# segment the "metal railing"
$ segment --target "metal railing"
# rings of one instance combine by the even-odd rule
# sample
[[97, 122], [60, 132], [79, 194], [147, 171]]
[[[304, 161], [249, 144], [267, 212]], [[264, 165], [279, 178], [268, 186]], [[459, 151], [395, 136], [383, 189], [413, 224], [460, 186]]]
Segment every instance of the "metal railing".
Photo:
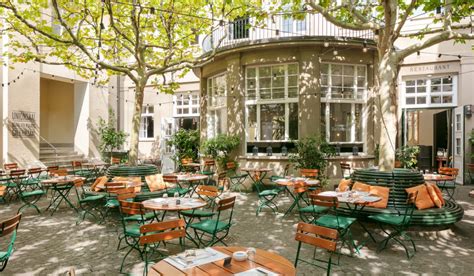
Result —
[[337, 40], [352, 39], [372, 40], [375, 36], [371, 30], [350, 30], [339, 27], [328, 21], [321, 14], [313, 14], [307, 13], [303, 19], [299, 20], [283, 15], [276, 15], [265, 19], [261, 26], [253, 26], [255, 22], [252, 18], [243, 18], [219, 27], [202, 39], [202, 48], [205, 53], [211, 51], [216, 48], [229, 48], [252, 44], [265, 43], [274, 40], [280, 40], [302, 37], [330, 37]]
[[54, 146], [48, 141], [43, 137], [40, 134], [39, 136], [40, 140], [44, 141], [52, 150], [53, 148], [54, 153], [56, 157], [55, 163], [57, 164], [58, 159], [57, 161], [57, 159], [59, 155], [58, 154], [57, 148]]

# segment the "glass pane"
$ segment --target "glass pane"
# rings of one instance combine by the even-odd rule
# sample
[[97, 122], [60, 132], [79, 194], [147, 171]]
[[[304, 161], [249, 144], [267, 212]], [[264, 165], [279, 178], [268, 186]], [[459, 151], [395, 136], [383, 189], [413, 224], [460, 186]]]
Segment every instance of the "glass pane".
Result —
[[426, 85], [426, 80], [422, 79], [420, 80], [418, 80], [416, 81], [417, 85]]
[[442, 82], [444, 83], [442, 84], [451, 84], [452, 82], [452, 78], [443, 78]]
[[247, 89], [255, 89], [256, 87], [255, 88], [256, 84], [255, 86], [256, 82], [255, 79], [247, 79]]
[[333, 75], [331, 79], [332, 79], [332, 86], [342, 86], [342, 76], [335, 76]]
[[298, 84], [298, 76], [289, 76], [288, 79], [288, 86], [297, 86]]
[[154, 106], [148, 106], [148, 113], [154, 113]]
[[260, 89], [271, 88], [271, 78], [260, 78], [259, 81]]
[[285, 111], [284, 104], [267, 104], [260, 106], [260, 131], [261, 129], [260, 138], [262, 140], [283, 140], [285, 132]]
[[275, 99], [279, 99], [284, 98], [284, 88], [279, 88], [277, 89], [273, 89], [272, 98]]
[[256, 105], [249, 105], [248, 107], [247, 105], [248, 115], [248, 120], [247, 129], [248, 141], [256, 141], [257, 139], [257, 111]]
[[289, 88], [288, 89], [288, 98], [293, 98], [297, 97], [298, 89], [295, 87], [291, 87]]
[[345, 87], [350, 87], [354, 86], [354, 77], [345, 77], [343, 78], [344, 86]]
[[364, 77], [365, 79], [366, 72], [365, 74], [366, 68], [365, 66], [358, 66], [357, 69], [357, 76]]
[[183, 108], [183, 114], [188, 114], [189, 112], [189, 108]]
[[417, 97], [417, 104], [426, 104], [426, 97]]
[[270, 77], [271, 75], [271, 67], [260, 67], [259, 70], [259, 77]]
[[343, 103], [330, 103], [330, 142], [350, 142], [351, 138], [352, 115], [351, 114], [351, 104]]
[[328, 91], [328, 87], [321, 87], [321, 97], [326, 97]]
[[406, 100], [406, 104], [415, 104], [415, 98], [413, 97], [407, 97]]
[[342, 91], [342, 87], [332, 87], [331, 90], [331, 98], [342, 98], [343, 96]]
[[182, 108], [178, 108], [177, 110], [177, 114], [182, 114]]
[[362, 142], [362, 105], [360, 104], [355, 104], [355, 138], [357, 142]]
[[247, 90], [247, 99], [249, 100], [253, 100], [255, 99], [256, 91], [257, 90]]
[[298, 74], [298, 64], [289, 64], [288, 67], [288, 74], [291, 75]]
[[277, 76], [284, 76], [285, 74], [285, 66], [273, 66], [272, 69], [272, 73], [274, 77]]
[[452, 96], [443, 96], [443, 103], [452, 103], [453, 99], [452, 100]]
[[354, 66], [347, 65], [343, 67], [343, 71], [344, 69], [343, 74], [346, 76], [353, 76], [354, 74], [354, 68], [355, 70]]
[[332, 75], [342, 75], [342, 65], [340, 65], [332, 64], [331, 67], [331, 71]]
[[274, 77], [273, 80], [273, 87], [284, 87], [285, 79], [284, 77]]
[[218, 134], [222, 134], [227, 132], [227, 109], [223, 108], [219, 108], [221, 109], [216, 110], [216, 122], [216, 135]]
[[256, 68], [247, 68], [247, 77], [256, 77]]
[[290, 103], [289, 106], [289, 139], [292, 140], [297, 140], [298, 138], [298, 104], [296, 103]]
[[260, 99], [271, 99], [271, 89], [260, 89]]
[[406, 93], [414, 93], [415, 91], [415, 87], [406, 87]]
[[434, 78], [432, 79], [431, 80], [431, 84], [433, 85], [437, 85], [441, 84], [441, 78]]
[[431, 86], [431, 92], [434, 93], [441, 92], [441, 86], [437, 85], [435, 86]]
[[417, 93], [426, 93], [426, 86], [420, 86], [418, 87], [417, 88]]
[[193, 114], [197, 114], [198, 112], [198, 108], [192, 108], [192, 112]]
[[366, 87], [366, 81], [365, 77], [357, 77], [357, 86], [360, 87]]
[[452, 85], [443, 85], [443, 92], [451, 92], [453, 89]]
[[344, 88], [342, 91], [342, 98], [349, 99], [353, 99], [354, 97], [354, 89], [352, 88]]
[[365, 89], [358, 89], [357, 92], [356, 99], [363, 99], [365, 93]]
[[321, 64], [321, 74], [329, 74], [329, 64], [323, 64], [325, 63]]
[[321, 85], [328, 85], [328, 76], [326, 75], [321, 75]]
[[441, 97], [439, 96], [432, 96], [431, 99], [431, 103], [436, 104], [442, 103], [441, 102]]
[[415, 85], [415, 81], [413, 80], [409, 80], [411, 81], [406, 81], [406, 86], [414, 86]]

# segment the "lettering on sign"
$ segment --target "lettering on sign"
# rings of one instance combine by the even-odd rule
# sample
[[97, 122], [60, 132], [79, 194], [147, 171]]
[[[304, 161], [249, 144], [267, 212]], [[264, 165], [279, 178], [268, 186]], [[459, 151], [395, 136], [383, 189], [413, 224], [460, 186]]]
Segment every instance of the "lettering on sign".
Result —
[[12, 111], [11, 118], [11, 132], [13, 137], [18, 138], [31, 137], [35, 137], [36, 129], [36, 123], [35, 119], [36, 117], [34, 112], [22, 111]]
[[413, 66], [408, 68], [410, 68], [410, 72], [417, 72], [436, 71], [445, 71], [450, 69], [450, 64], [435, 64], [433, 65], [429, 65]]

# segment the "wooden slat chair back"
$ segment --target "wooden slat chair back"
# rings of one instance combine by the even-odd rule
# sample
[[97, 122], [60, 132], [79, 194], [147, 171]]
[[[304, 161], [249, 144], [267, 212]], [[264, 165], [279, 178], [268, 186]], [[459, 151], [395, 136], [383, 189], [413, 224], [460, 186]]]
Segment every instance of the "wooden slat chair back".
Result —
[[126, 188], [115, 190], [115, 192], [114, 192], [117, 196], [117, 200], [121, 201], [135, 198], [136, 196], [135, 188], [131, 187], [127, 188]]
[[68, 173], [67, 169], [56, 169], [58, 170], [53, 170], [49, 171], [50, 176], [67, 176], [68, 174]]
[[340, 166], [342, 177], [343, 178], [349, 178], [351, 174], [352, 170], [350, 163], [340, 162]]
[[71, 163], [73, 170], [80, 169], [82, 169], [82, 162], [80, 161], [71, 161]]
[[40, 177], [40, 176], [43, 172], [43, 168], [39, 167], [34, 167], [36, 168], [32, 168], [28, 169], [28, 174], [30, 177], [31, 178], [36, 178]]
[[234, 170], [234, 172], [237, 168], [237, 166], [235, 162], [227, 162], [226, 165], [226, 169], [229, 170]]
[[203, 171], [212, 171], [216, 168], [215, 167], [216, 164], [214, 160], [204, 160], [203, 165]]
[[12, 253], [13, 253], [13, 249], [16, 238], [17, 231], [22, 215], [22, 213], [18, 213], [18, 214], [8, 219], [1, 222], [0, 223], [0, 237], [3, 237], [12, 234], [7, 250], [4, 252], [0, 258], [0, 272], [2, 272], [5, 268]]
[[90, 186], [90, 190], [95, 192], [100, 191], [100, 189], [96, 187], [99, 185], [104, 185], [104, 187], [106, 182], [107, 184], [108, 178], [107, 176], [101, 176], [97, 178], [96, 179], [92, 185]]
[[163, 180], [165, 183], [169, 183], [176, 184], [178, 183], [178, 177], [175, 175], [163, 175]]
[[216, 186], [204, 185], [198, 185], [196, 193], [199, 195], [209, 197], [214, 197], [214, 198], [218, 196], [218, 189]]
[[442, 167], [438, 169], [438, 172], [443, 175], [449, 175], [447, 176], [457, 177], [458, 173], [459, 173], [459, 169], [457, 168]]
[[138, 202], [130, 202], [122, 200], [120, 202], [120, 212], [125, 215], [129, 216], [138, 215], [144, 215], [146, 212], [144, 208], [143, 207], [142, 203]]
[[337, 197], [327, 196], [323, 196], [316, 194], [311, 194], [309, 195], [310, 203], [313, 205], [321, 206], [325, 207], [329, 207], [335, 209], [338, 207], [338, 201]]
[[300, 169], [300, 173], [302, 177], [313, 178], [319, 177], [318, 176], [319, 170], [317, 169]]
[[50, 174], [51, 171], [59, 170], [59, 166], [48, 166], [47, 169], [48, 174]]
[[337, 248], [337, 242], [339, 238], [339, 234], [337, 230], [306, 223], [300, 222], [297, 226], [295, 240], [298, 241], [298, 245], [297, 254], [295, 260], [295, 266], [296, 268], [299, 260], [308, 264], [319, 266], [314, 263], [314, 261], [309, 261], [300, 258], [300, 253], [302, 244], [306, 244], [315, 247], [327, 250], [330, 254], [329, 258], [328, 260], [316, 259], [317, 261], [327, 263], [326, 271], [328, 276], [330, 274], [332, 262], [332, 255], [336, 252]]
[[142, 245], [164, 241], [168, 241], [174, 239], [180, 238], [181, 239], [186, 236], [185, 223], [183, 219], [176, 219], [178, 220], [173, 220], [154, 223], [142, 225], [140, 228], [141, 235], [139, 241], [140, 245]]
[[226, 199], [221, 199], [218, 203], [217, 211], [222, 211], [227, 210], [234, 207], [235, 203], [235, 201], [236, 197], [234, 195], [233, 197], [225, 198]]
[[4, 165], [4, 169], [7, 170], [11, 170], [18, 169], [18, 164], [16, 163], [5, 163]]
[[193, 162], [193, 159], [191, 158], [183, 158], [182, 160], [181, 158], [181, 163], [184, 164], [189, 164]]
[[224, 171], [225, 172], [221, 172], [218, 174], [218, 178], [217, 185], [219, 187], [223, 187], [223, 191], [224, 190], [229, 187], [229, 181], [227, 177], [227, 173]]
[[293, 189], [294, 193], [299, 195], [304, 193], [307, 192], [308, 188], [304, 182], [296, 182], [294, 185]]
[[112, 165], [117, 165], [121, 163], [121, 159], [116, 157], [111, 157], [110, 162]]
[[14, 169], [16, 170], [11, 170], [10, 173], [10, 177], [15, 178], [20, 176], [24, 176], [26, 172], [26, 170], [24, 169]]

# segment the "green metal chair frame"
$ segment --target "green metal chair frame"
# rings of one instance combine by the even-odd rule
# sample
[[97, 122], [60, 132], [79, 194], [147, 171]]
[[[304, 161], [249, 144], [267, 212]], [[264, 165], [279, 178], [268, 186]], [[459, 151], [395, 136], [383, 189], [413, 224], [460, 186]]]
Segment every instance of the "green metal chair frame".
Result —
[[122, 228], [123, 232], [119, 237], [119, 243], [117, 249], [119, 251], [122, 240], [125, 240], [126, 243], [130, 248], [124, 257], [121, 264], [120, 272], [122, 272], [125, 261], [127, 257], [134, 249], [137, 250], [142, 258], [143, 260], [143, 253], [138, 246], [138, 241], [140, 237], [140, 230], [141, 226], [148, 222], [152, 222], [151, 221], [156, 218], [154, 213], [147, 213], [143, 207], [142, 203], [136, 202], [130, 202], [121, 199], [128, 199], [134, 197], [129, 188], [125, 188], [124, 193], [118, 194], [120, 201], [119, 199]]
[[206, 185], [210, 185], [210, 181], [215, 174], [216, 172], [216, 162], [213, 160], [211, 160], [207, 159], [209, 160], [204, 160], [203, 166], [201, 171], [198, 173], [209, 176], [208, 177], [208, 179]]
[[[338, 230], [334, 229], [328, 228], [306, 223], [300, 222], [299, 224], [298, 222], [295, 238], [296, 241], [298, 241], [298, 245], [297, 252], [294, 265], [297, 267], [299, 261], [315, 266], [326, 269], [326, 275], [330, 275], [332, 265], [339, 265], [339, 261], [340, 255], [338, 255], [338, 259], [337, 263], [332, 263], [332, 258], [333, 254], [337, 252], [337, 243], [339, 236]], [[313, 260], [308, 260], [300, 258], [300, 252], [303, 244], [307, 244], [315, 247], [314, 249], [318, 248], [318, 247], [326, 250], [329, 252], [329, 256], [328, 260], [318, 259], [313, 256]], [[321, 263], [327, 264], [324, 267]]]
[[449, 181], [437, 182], [438, 187], [443, 191], [446, 192], [447, 197], [447, 201], [448, 200], [452, 201], [455, 194], [456, 185], [455, 180], [460, 170], [456, 168], [443, 167], [439, 168], [439, 174], [450, 176], [454, 178], [454, 180], [453, 181]]
[[258, 215], [262, 209], [262, 208], [267, 207], [271, 209], [273, 213], [277, 213], [278, 211], [278, 207], [274, 201], [277, 196], [282, 192], [282, 190], [274, 186], [276, 185], [268, 185], [263, 182], [263, 179], [259, 178], [254, 184], [255, 187], [257, 191], [258, 199], [258, 206], [256, 210], [256, 216], [259, 216]]
[[138, 241], [138, 246], [144, 246], [142, 250], [138, 247], [138, 249], [144, 257], [145, 264], [144, 271], [143, 275], [148, 275], [149, 253], [153, 254], [157, 252], [160, 256], [158, 259], [160, 260], [168, 256], [160, 251], [158, 250], [160, 243], [164, 243], [171, 240], [179, 239], [179, 243], [181, 251], [184, 251], [185, 245], [185, 239], [186, 235], [185, 222], [181, 219], [166, 221], [143, 225], [140, 228], [140, 237]]
[[4, 221], [0, 222], [0, 237], [3, 237], [11, 233], [11, 238], [6, 252], [0, 252], [0, 272], [2, 272], [5, 268], [13, 252], [15, 240], [16, 240], [17, 230], [18, 229], [22, 214], [20, 213]]
[[[405, 250], [408, 259], [411, 259], [415, 254], [417, 250], [414, 241], [406, 232], [410, 224], [413, 213], [415, 209], [415, 204], [417, 196], [417, 193], [408, 195], [407, 204], [402, 213], [399, 209], [397, 209], [398, 215], [392, 214], [380, 214], [368, 216], [368, 218], [378, 223], [380, 228], [388, 236], [383, 240], [381, 241], [378, 248], [378, 252], [384, 250], [387, 246], [389, 241], [393, 240], [400, 244]], [[412, 244], [413, 249], [413, 253], [411, 255], [407, 247], [400, 237], [407, 240]], [[384, 228], [384, 224], [388, 226], [393, 230], [389, 232]]]
[[320, 226], [337, 230], [340, 238], [342, 242], [341, 249], [347, 242], [350, 252], [350, 256], [354, 256], [353, 255], [354, 248], [358, 254], [360, 253], [358, 248], [355, 244], [355, 242], [352, 236], [351, 227], [358, 219], [352, 217], [346, 216], [342, 216], [338, 214], [338, 209], [339, 203], [337, 197], [327, 196], [323, 196], [314, 194], [311, 196], [312, 204], [322, 207], [327, 207], [330, 214], [326, 214], [321, 216], [314, 221], [314, 224]]
[[[19, 192], [18, 186], [18, 182], [24, 178], [26, 178], [26, 170], [22, 169], [14, 169], [10, 171], [9, 177], [7, 181], [4, 185], [6, 186], [5, 197], [6, 200], [8, 196], [9, 201], [13, 200], [13, 198], [18, 197], [18, 190]], [[9, 164], [5, 164], [6, 167]]]
[[107, 194], [105, 198], [106, 200], [105, 205], [104, 203], [105, 211], [103, 217], [100, 223], [104, 222], [112, 210], [116, 209], [120, 209], [120, 200], [124, 200], [131, 201], [135, 198], [136, 195], [134, 187], [129, 187], [127, 188], [123, 182], [109, 182], [105, 184], [105, 190]]
[[28, 182], [29, 178], [24, 175], [17, 175], [12, 177], [12, 181], [16, 182], [17, 194], [20, 199], [24, 204], [18, 209], [18, 213], [25, 209], [29, 207], [33, 207], [38, 213], [42, 213], [39, 209], [36, 204], [42, 196], [46, 194], [41, 185], [39, 181]]
[[241, 174], [237, 173], [237, 167], [235, 162], [227, 162], [226, 165], [227, 172], [227, 176], [229, 180], [230, 187], [229, 188], [230, 190], [234, 190], [234, 192], [237, 188], [240, 193], [241, 191], [241, 187], [243, 187], [243, 184], [249, 175], [246, 173]]
[[[180, 197], [185, 195], [191, 192], [193, 188], [184, 188], [181, 184], [176, 175], [163, 175], [163, 180], [166, 184], [166, 192], [169, 196], [173, 197], [176, 192], [178, 193]], [[168, 184], [174, 184], [175, 186], [176, 187], [168, 188]]]
[[[233, 212], [236, 196], [219, 200], [217, 207], [217, 215], [215, 219], [209, 218], [211, 219], [202, 220], [196, 223], [189, 224], [187, 227], [193, 229], [195, 239], [191, 238], [192, 241], [200, 247], [202, 246], [205, 247], [211, 246], [219, 242], [227, 246], [227, 245], [223, 240], [228, 236], [232, 223]], [[229, 214], [227, 218], [223, 218], [223, 211], [225, 211]], [[209, 238], [207, 240], [204, 238]]]
[[307, 189], [303, 190], [295, 185], [295, 194], [296, 192], [301, 200], [295, 201], [297, 202], [298, 210], [300, 218], [303, 222], [310, 223], [314, 223], [319, 216], [329, 211], [329, 207], [321, 206], [317, 205], [317, 198], [314, 196], [321, 192], [321, 190], [308, 191]]
[[102, 207], [105, 200], [105, 195], [103, 194], [93, 195], [89, 195], [84, 185], [84, 181], [78, 178], [74, 183], [79, 209], [78, 219], [75, 224], [79, 224], [85, 219], [87, 214], [91, 215], [93, 218], [98, 219], [97, 215], [92, 211], [96, 211], [99, 215], [102, 220], [104, 216], [100, 207]]

